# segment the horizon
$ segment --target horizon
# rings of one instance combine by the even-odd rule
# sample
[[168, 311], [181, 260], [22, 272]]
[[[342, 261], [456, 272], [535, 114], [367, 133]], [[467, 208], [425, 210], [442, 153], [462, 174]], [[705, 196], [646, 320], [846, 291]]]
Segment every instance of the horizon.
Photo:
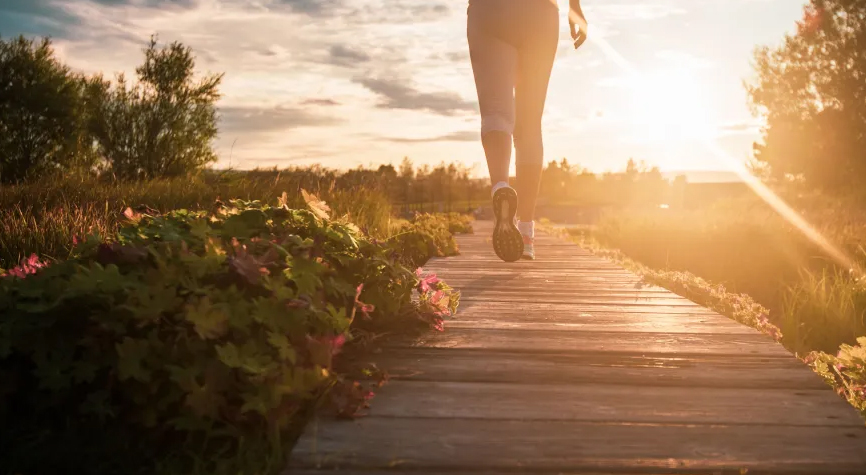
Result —
[[[143, 59], [141, 51], [151, 34], [158, 34], [162, 44], [177, 40], [194, 49], [198, 72], [225, 72], [219, 138], [215, 145], [220, 159], [214, 166], [248, 169], [317, 164], [339, 169], [385, 164], [398, 165], [405, 155], [418, 165], [457, 161], [473, 167], [476, 175], [487, 173], [478, 133], [480, 123], [465, 38], [465, 7], [442, 1], [398, 0], [384, 7], [382, 1], [288, 0], [231, 3], [224, 0], [188, 0], [170, 5], [166, 0], [11, 0], [0, 6], [0, 32], [5, 36], [51, 36], [60, 59], [85, 73], [130, 73]], [[650, 4], [629, 0], [613, 4], [583, 3], [590, 25], [590, 40], [578, 53], [572, 50], [564, 23], [544, 121], [547, 162], [563, 158], [597, 173], [621, 169], [630, 157], [666, 172], [728, 172], [701, 145], [707, 139], [715, 139], [728, 154], [747, 161], [761, 124], [749, 113], [743, 81], [751, 77], [751, 51], [758, 45], [777, 45], [802, 15], [802, 3], [785, 0], [665, 0]], [[637, 79], [624, 74], [591, 39], [601, 38], [641, 71]]]

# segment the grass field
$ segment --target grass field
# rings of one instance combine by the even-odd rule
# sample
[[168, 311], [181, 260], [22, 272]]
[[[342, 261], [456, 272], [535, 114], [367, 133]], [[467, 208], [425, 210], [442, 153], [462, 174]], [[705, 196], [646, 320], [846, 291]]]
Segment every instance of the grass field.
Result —
[[50, 180], [23, 185], [0, 187], [0, 269], [16, 264], [24, 257], [34, 253], [49, 259], [59, 259], [67, 257], [72, 246], [73, 237], [95, 232], [107, 236], [116, 231], [123, 219], [124, 208], [143, 206], [161, 212], [177, 209], [211, 209], [216, 200], [238, 199], [272, 201], [286, 191], [292, 207], [303, 206], [300, 189], [304, 188], [327, 202], [336, 217], [344, 216], [376, 238], [387, 237], [391, 220], [391, 205], [381, 192], [367, 188], [337, 189], [330, 181], [299, 173], [266, 174], [203, 173], [189, 177], [132, 182], [89, 179]]
[[[591, 235], [604, 246], [621, 250], [625, 255], [653, 269], [685, 271], [725, 287], [730, 292], [747, 294], [771, 310], [770, 319], [782, 329], [786, 346], [800, 354], [813, 350], [834, 351], [843, 343], [854, 343], [857, 337], [866, 335], [866, 301], [860, 301], [861, 283], [850, 269], [832, 260], [828, 254], [777, 213], [756, 198], [717, 202], [713, 207], [693, 211], [662, 209], [623, 210], [606, 213]], [[866, 227], [866, 221], [852, 200], [836, 200], [814, 195], [790, 200], [803, 216], [824, 236], [849, 256], [854, 264], [866, 262], [866, 255], [862, 252]]]
[[569, 233], [600, 252], [633, 266], [650, 280], [744, 323], [761, 328], [771, 335], [779, 334], [766, 323], [779, 327], [782, 344], [809, 363], [866, 415], [866, 291], [864, 239], [866, 235], [866, 217], [860, 200], [855, 197], [840, 199], [812, 193], [804, 195], [787, 194], [787, 201], [823, 236], [851, 260], [842, 264], [755, 196], [724, 201], [700, 210], [638, 209], [607, 211], [597, 226], [569, 229]]

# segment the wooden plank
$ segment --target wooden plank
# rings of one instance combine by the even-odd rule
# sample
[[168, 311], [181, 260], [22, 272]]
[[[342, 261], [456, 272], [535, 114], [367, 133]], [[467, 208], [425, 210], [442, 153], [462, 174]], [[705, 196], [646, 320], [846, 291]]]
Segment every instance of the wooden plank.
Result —
[[609, 312], [602, 308], [598, 311], [578, 310], [566, 305], [559, 309], [528, 314], [518, 308], [489, 308], [483, 305], [468, 305], [457, 315], [446, 322], [447, 328], [458, 328], [464, 326], [495, 328], [599, 331], [616, 332], [721, 333], [730, 333], [750, 334], [756, 332], [754, 329], [711, 313], [702, 308], [696, 308], [695, 312], [683, 313], [627, 312]]
[[[650, 305], [638, 305], [608, 304], [597, 302], [574, 305], [575, 310], [590, 313], [596, 312], [671, 315], [690, 315], [703, 314], [707, 309], [694, 305], [676, 305], [672, 306]], [[565, 302], [531, 302], [522, 304], [517, 300], [507, 300], [503, 299], [499, 301], [480, 298], [467, 298], [460, 301], [460, 307], [465, 310], [474, 307], [479, 306], [491, 309], [495, 308], [520, 306], [526, 308], [527, 312], [542, 311], [552, 305], [560, 305]], [[721, 319], [725, 317], [716, 315]]]
[[547, 293], [541, 292], [535, 293], [519, 292], [521, 291], [509, 292], [490, 291], [482, 293], [461, 293], [461, 301], [527, 302], [542, 303], [572, 303], [576, 305], [628, 306], [670, 307], [674, 306], [693, 307], [701, 307], [690, 300], [674, 296], [668, 297], [647, 297], [635, 298], [630, 296], [614, 297], [572, 297], [567, 293]]
[[374, 359], [378, 367], [388, 372], [392, 379], [400, 380], [542, 384], [553, 382], [565, 384], [615, 384], [634, 387], [638, 394], [644, 387], [653, 386], [698, 388], [797, 389], [828, 390], [826, 384], [800, 361], [793, 358], [765, 358], [743, 355], [733, 358], [723, 355], [698, 355], [674, 357], [667, 355], [612, 354], [574, 351], [559, 353], [517, 353], [506, 351], [410, 348], [397, 350], [392, 349]]
[[675, 315], [705, 315], [712, 316], [722, 322], [726, 318], [703, 307], [682, 305], [667, 306], [655, 305], [608, 305], [595, 303], [591, 304], [571, 305], [561, 302], [526, 302], [516, 306], [513, 302], [490, 301], [470, 298], [464, 299], [460, 298], [460, 310], [457, 314], [458, 319], [463, 312], [468, 314], [471, 308], [474, 313], [476, 308], [481, 308], [493, 313], [506, 313], [518, 311], [522, 308], [527, 316], [537, 315], [541, 316], [546, 314], [572, 311], [581, 314], [605, 313], [612, 314], [645, 314], [666, 316]]
[[[630, 285], [618, 285], [596, 286], [589, 288], [584, 285], [567, 281], [557, 282], [540, 279], [536, 280], [523, 280], [514, 283], [519, 284], [519, 289], [512, 289], [517, 291], [530, 293], [543, 291], [566, 292], [576, 296], [592, 295], [597, 296], [616, 296], [629, 297], [652, 296], [661, 296], [669, 298], [675, 298], [668, 290], [658, 287]], [[453, 284], [452, 279], [447, 282], [465, 294], [471, 291], [509, 291], [508, 287], [492, 287], [480, 284], [471, 280], [467, 280], [458, 285]]]
[[584, 473], [606, 474], [645, 473], [754, 473], [829, 474], [866, 473], [866, 428], [855, 411], [825, 386], [821, 379], [770, 338], [657, 287], [644, 286], [639, 277], [572, 244], [545, 235], [537, 238], [538, 262], [502, 263], [492, 252], [489, 223], [477, 223], [478, 234], [458, 238], [464, 255], [448, 259], [433, 259], [425, 268], [463, 291], [460, 314], [446, 323], [447, 332], [390, 344], [374, 361], [392, 377], [373, 401], [370, 417], [352, 422], [320, 421], [309, 428], [293, 453], [293, 473], [308, 474], [313, 467], [370, 475], [389, 473], [421, 474]]
[[465, 316], [458, 320], [448, 320], [447, 329], [476, 328], [503, 330], [566, 331], [621, 333], [695, 333], [718, 334], [734, 334], [749, 335], [757, 331], [744, 326], [724, 326], [711, 323], [705, 324], [684, 321], [675, 327], [659, 319], [631, 319], [616, 323], [611, 323], [548, 321], [518, 321], [511, 319], [497, 317], [489, 318], [473, 318]]
[[643, 387], [636, 398], [634, 387], [620, 385], [534, 383], [530, 384], [418, 381], [393, 381], [378, 391], [370, 412], [372, 417], [486, 419], [643, 423], [651, 424], [758, 425], [775, 425], [864, 428], [863, 422], [852, 407], [838, 404], [838, 397], [824, 387], [818, 390], [738, 389], [721, 388]]
[[399, 468], [417, 470], [517, 470], [531, 468], [531, 472], [596, 470], [623, 471], [631, 469], [686, 470], [748, 469], [750, 473], [764, 471], [809, 474], [862, 474], [866, 469], [866, 428], [819, 427], [792, 431], [792, 426], [620, 424], [561, 421], [481, 420], [370, 417], [351, 422], [323, 422], [310, 428], [310, 436], [301, 440], [293, 455], [293, 466], [298, 468], [351, 466], [356, 468], [375, 469]]
[[[413, 345], [440, 348], [507, 350], [517, 352], [559, 352], [572, 350], [645, 354], [722, 354], [734, 357], [745, 354], [769, 357], [792, 358], [789, 352], [766, 336], [757, 333], [740, 335], [710, 334], [638, 333], [562, 331], [524, 330], [519, 331], [476, 328], [455, 328], [446, 332], [422, 336]], [[395, 347], [406, 347], [401, 343], [394, 343]]]

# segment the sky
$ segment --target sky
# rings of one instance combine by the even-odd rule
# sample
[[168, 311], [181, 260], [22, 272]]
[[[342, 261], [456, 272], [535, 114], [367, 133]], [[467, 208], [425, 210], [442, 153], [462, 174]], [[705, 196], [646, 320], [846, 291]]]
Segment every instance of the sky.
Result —
[[[220, 103], [220, 135], [215, 144], [221, 167], [249, 168], [317, 164], [338, 169], [400, 162], [406, 156], [418, 165], [460, 161], [484, 176], [487, 172], [479, 139], [480, 120], [466, 41], [466, 0], [0, 0], [0, 36], [52, 36], [58, 56], [74, 68], [89, 73], [132, 73], [143, 58], [142, 50], [153, 33], [164, 43], [177, 40], [193, 48], [199, 72], [225, 73]], [[750, 62], [755, 45], [777, 45], [802, 16], [802, 0], [583, 0], [591, 40], [574, 52], [563, 15], [562, 32], [544, 119], [546, 161], [564, 159], [597, 172], [622, 169], [629, 157], [666, 170], [722, 170], [727, 167], [706, 151], [706, 140], [716, 141], [729, 155], [746, 161], [759, 134], [760, 121], [750, 114], [743, 81], [753, 78]], [[624, 71], [620, 57], [632, 72]], [[568, 1], [559, 0], [564, 12]]]

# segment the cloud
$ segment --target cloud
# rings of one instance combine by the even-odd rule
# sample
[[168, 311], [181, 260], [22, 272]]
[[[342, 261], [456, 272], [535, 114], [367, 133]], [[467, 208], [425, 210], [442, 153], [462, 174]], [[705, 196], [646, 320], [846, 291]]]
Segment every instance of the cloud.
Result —
[[290, 130], [305, 127], [319, 127], [337, 125], [343, 122], [338, 118], [320, 115], [302, 109], [277, 107], [271, 108], [243, 107], [220, 107], [220, 131], [221, 135], [237, 136], [252, 135]]
[[355, 66], [359, 63], [369, 62], [371, 60], [371, 56], [367, 53], [359, 49], [355, 49], [344, 45], [332, 45], [329, 50], [330, 63], [343, 66]]
[[300, 102], [301, 105], [324, 106], [334, 106], [341, 105], [341, 103], [333, 99], [325, 98], [310, 98], [304, 100]]
[[670, 3], [656, 3], [637, 2], [633, 3], [620, 3], [600, 5], [587, 10], [588, 18], [591, 22], [593, 16], [597, 15], [603, 22], [612, 21], [620, 21], [637, 20], [641, 21], [658, 19], [676, 15], [683, 15], [687, 13], [685, 9]]
[[200, 0], [90, 0], [95, 3], [107, 6], [134, 6], [152, 8], [180, 8], [178, 9], [192, 8], [198, 5]]
[[760, 133], [763, 122], [762, 120], [753, 118], [745, 120], [720, 124], [718, 127], [718, 132], [720, 136], [741, 135], [755, 135]]
[[431, 112], [437, 114], [450, 116], [462, 112], [473, 112], [477, 109], [476, 102], [465, 100], [456, 93], [452, 92], [421, 92], [407, 85], [405, 80], [397, 79], [382, 79], [362, 77], [353, 78], [353, 82], [363, 86], [380, 97], [381, 101], [377, 106], [381, 108], [412, 110]]
[[274, 0], [271, 5], [282, 6], [286, 6], [293, 11], [299, 13], [303, 13], [312, 16], [320, 16], [330, 14], [334, 9], [343, 6], [342, 0]]
[[472, 142], [480, 140], [480, 133], [477, 131], [456, 131], [445, 135], [423, 138], [388, 137], [385, 138], [385, 140], [398, 143], [418, 143], [441, 142]]
[[57, 8], [48, 0], [0, 0], [0, 32], [7, 38], [10, 34], [45, 35], [60, 35], [65, 31], [68, 25], [75, 21], [74, 17]]

